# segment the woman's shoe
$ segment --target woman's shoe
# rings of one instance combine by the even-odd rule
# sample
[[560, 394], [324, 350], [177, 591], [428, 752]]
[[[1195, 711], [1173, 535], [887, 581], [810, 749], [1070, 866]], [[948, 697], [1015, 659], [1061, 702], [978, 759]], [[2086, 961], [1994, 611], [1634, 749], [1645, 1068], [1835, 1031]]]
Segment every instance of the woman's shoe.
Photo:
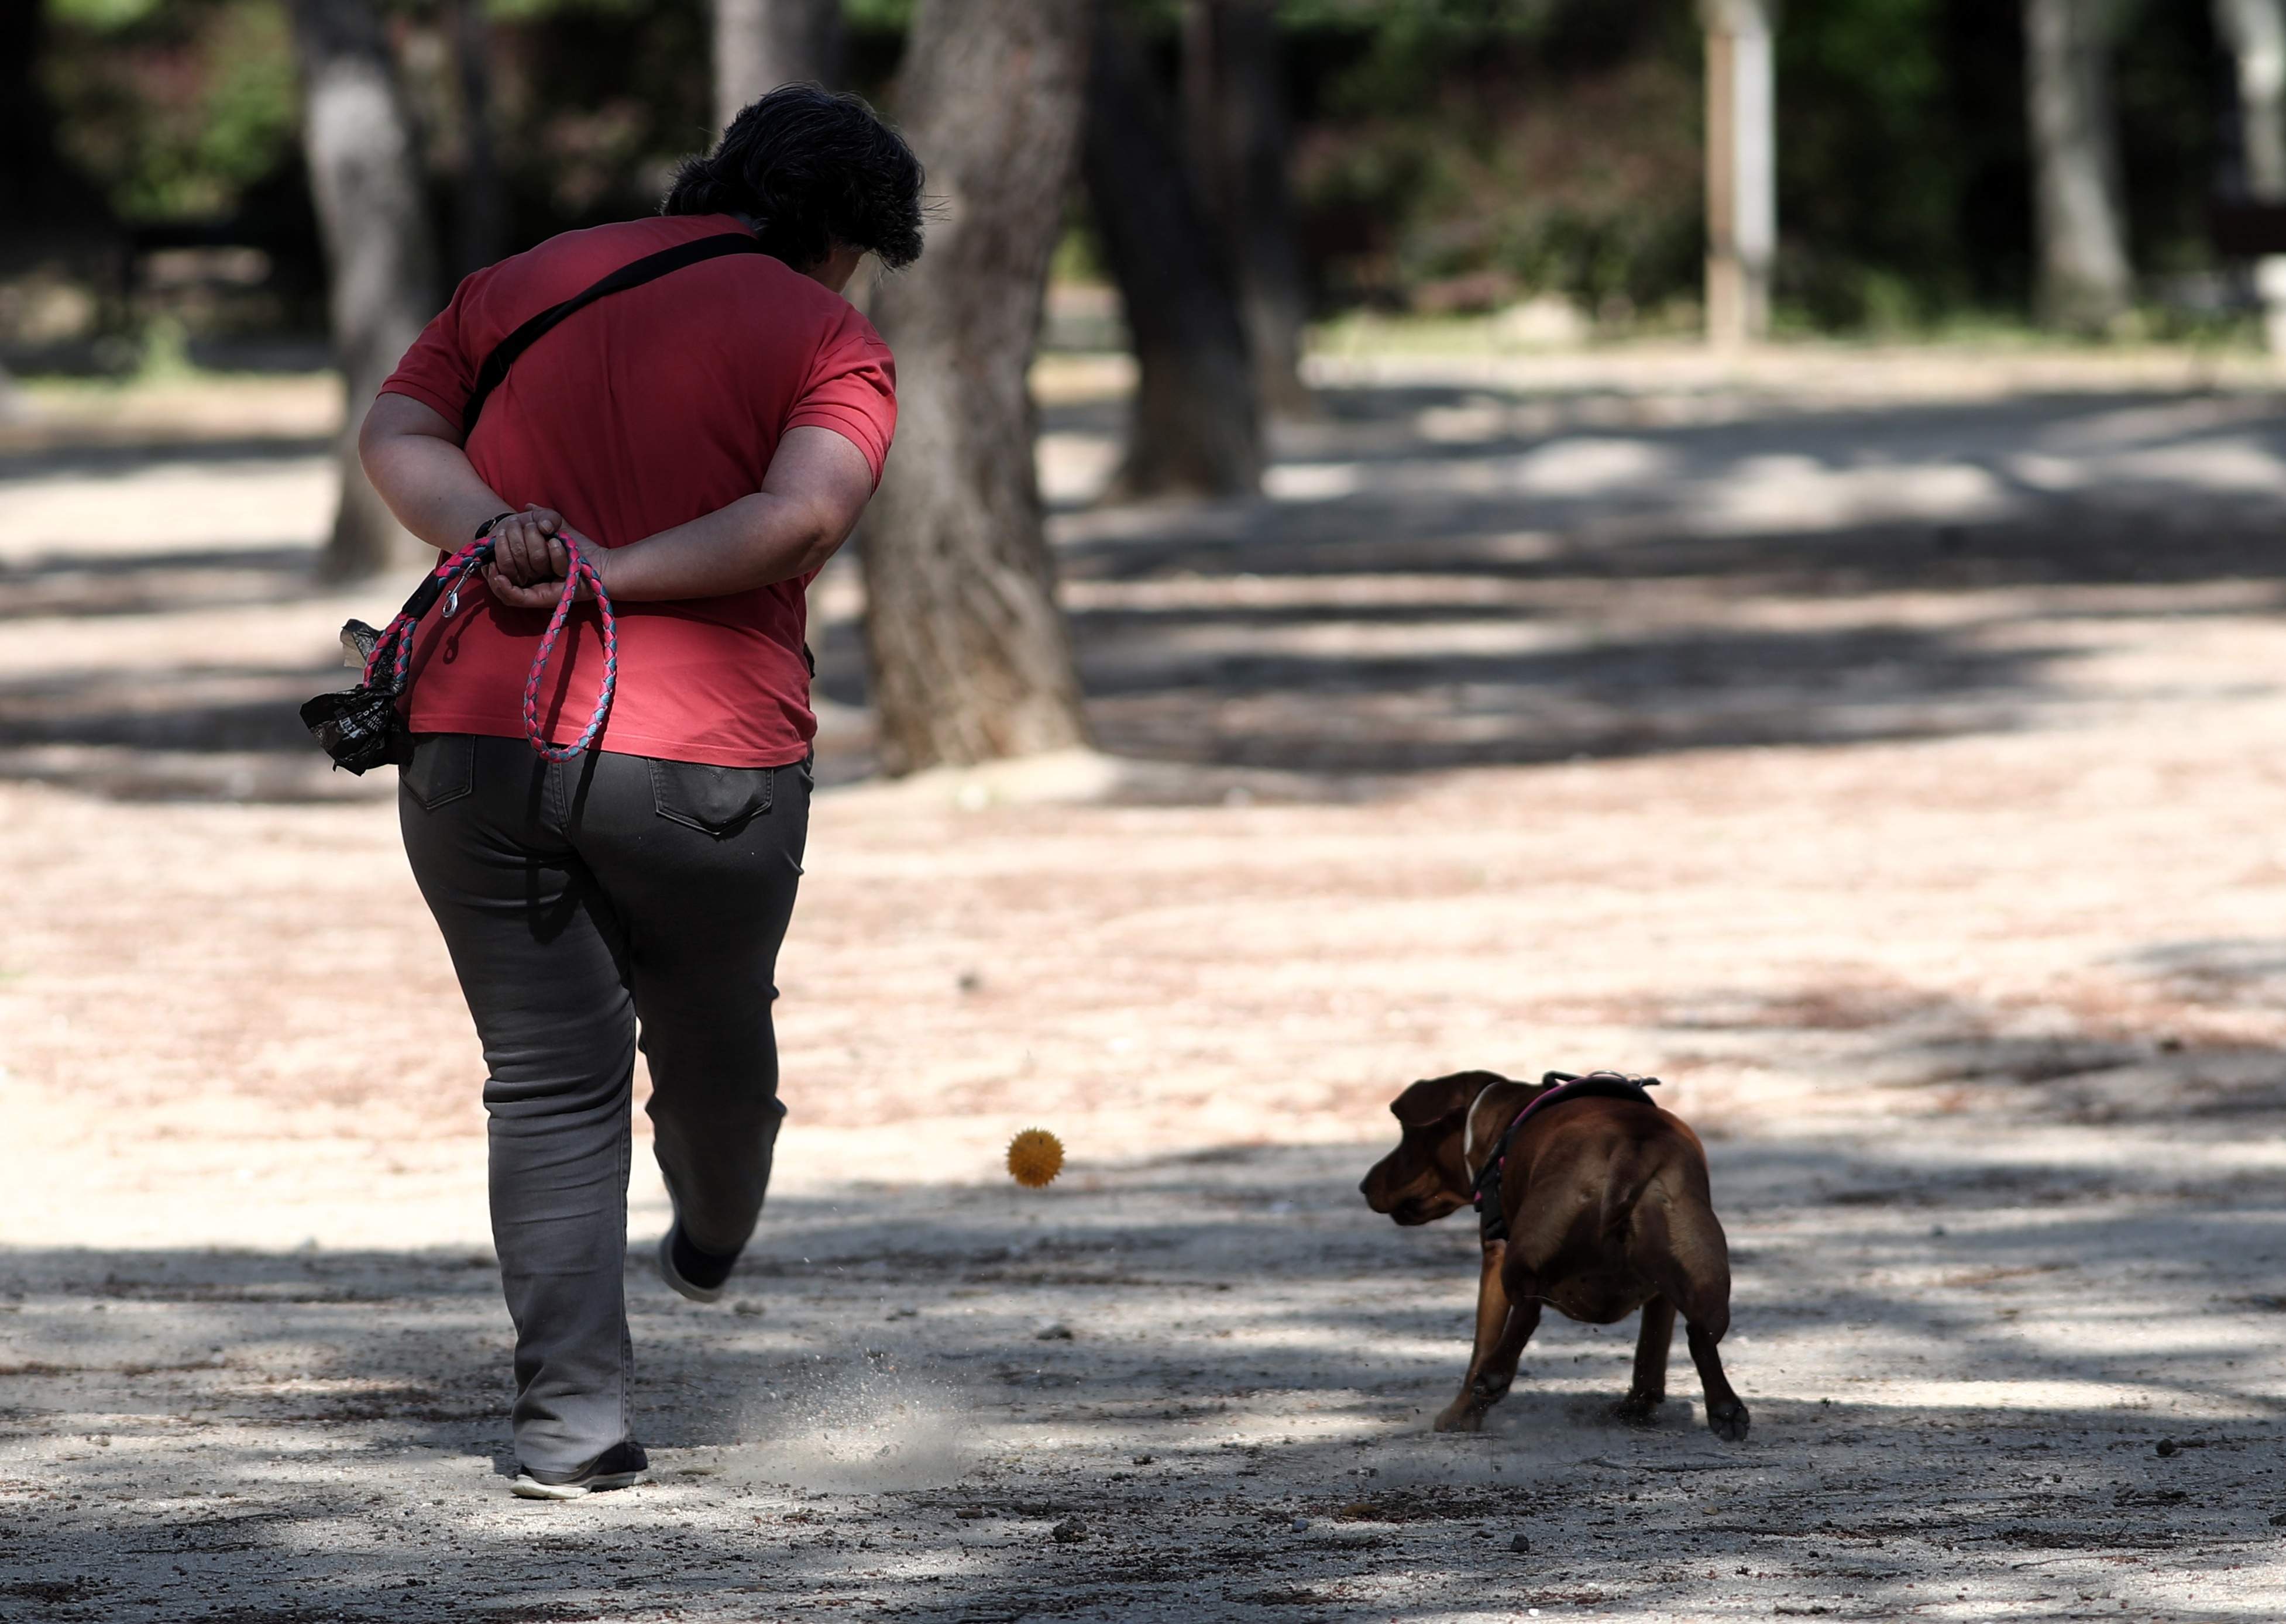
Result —
[[615, 1445], [584, 1466], [569, 1472], [538, 1471], [521, 1467], [510, 1487], [516, 1496], [532, 1499], [566, 1500], [651, 1481], [646, 1454], [639, 1445], [627, 1440]]
[[737, 1261], [737, 1253], [726, 1257], [703, 1252], [691, 1244], [682, 1233], [678, 1218], [662, 1238], [658, 1255], [659, 1271], [666, 1284], [689, 1300], [710, 1305], [723, 1297], [729, 1275]]

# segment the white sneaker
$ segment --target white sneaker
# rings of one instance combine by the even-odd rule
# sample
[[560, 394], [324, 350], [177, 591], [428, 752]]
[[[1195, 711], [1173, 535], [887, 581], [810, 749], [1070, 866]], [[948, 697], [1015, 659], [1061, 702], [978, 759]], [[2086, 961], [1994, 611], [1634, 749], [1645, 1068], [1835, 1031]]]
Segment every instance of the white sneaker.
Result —
[[652, 1481], [646, 1454], [638, 1444], [624, 1441], [611, 1447], [585, 1466], [569, 1473], [538, 1473], [521, 1467], [510, 1487], [516, 1496], [531, 1499], [567, 1500]]
[[674, 1257], [674, 1241], [680, 1226], [676, 1223], [662, 1237], [658, 1251], [658, 1265], [663, 1281], [670, 1288], [687, 1299], [702, 1304], [710, 1304], [719, 1301], [725, 1294], [728, 1285], [728, 1275], [721, 1284], [710, 1289], [695, 1284], [684, 1277], [676, 1267]]

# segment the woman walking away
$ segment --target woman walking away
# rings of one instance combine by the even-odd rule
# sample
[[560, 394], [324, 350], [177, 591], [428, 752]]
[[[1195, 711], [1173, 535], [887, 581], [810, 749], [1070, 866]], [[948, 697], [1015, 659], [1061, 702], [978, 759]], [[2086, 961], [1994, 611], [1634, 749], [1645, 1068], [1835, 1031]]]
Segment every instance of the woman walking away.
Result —
[[[444, 935], [485, 1053], [493, 1227], [515, 1335], [516, 1494], [564, 1499], [645, 1480], [648, 1462], [632, 1431], [623, 1281], [633, 1064], [640, 1023], [658, 1158], [674, 1210], [658, 1261], [667, 1284], [694, 1301], [715, 1301], [760, 1216], [781, 1116], [771, 1007], [775, 960], [794, 902], [812, 788], [805, 587], [847, 535], [877, 484], [895, 421], [892, 356], [841, 292], [866, 252], [895, 268], [918, 255], [920, 168], [906, 144], [856, 98], [788, 86], [746, 107], [709, 155], [686, 162], [657, 217], [567, 233], [467, 279], [385, 383], [361, 430], [364, 468], [412, 532], [449, 553], [487, 533], [496, 545], [486, 571], [422, 623], [414, 648], [399, 818], [412, 870]], [[575, 606], [532, 694], [525, 682], [560, 598], [595, 582], [616, 615], [616, 693], [596, 732], [591, 723], [612, 655], [599, 605]]]

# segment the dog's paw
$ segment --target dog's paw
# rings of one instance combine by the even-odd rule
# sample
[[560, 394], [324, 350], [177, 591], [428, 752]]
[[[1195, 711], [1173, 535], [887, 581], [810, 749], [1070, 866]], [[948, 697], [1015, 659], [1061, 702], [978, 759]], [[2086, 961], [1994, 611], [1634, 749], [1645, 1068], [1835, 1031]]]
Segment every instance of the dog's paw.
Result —
[[1665, 1402], [1664, 1397], [1650, 1397], [1631, 1393], [1617, 1402], [1612, 1410], [1613, 1418], [1626, 1424], [1640, 1426], [1651, 1425], [1655, 1422], [1659, 1407]]
[[1719, 1438], [1727, 1442], [1741, 1442], [1748, 1436], [1750, 1417], [1746, 1406], [1733, 1398], [1726, 1406], [1708, 1406], [1708, 1428]]

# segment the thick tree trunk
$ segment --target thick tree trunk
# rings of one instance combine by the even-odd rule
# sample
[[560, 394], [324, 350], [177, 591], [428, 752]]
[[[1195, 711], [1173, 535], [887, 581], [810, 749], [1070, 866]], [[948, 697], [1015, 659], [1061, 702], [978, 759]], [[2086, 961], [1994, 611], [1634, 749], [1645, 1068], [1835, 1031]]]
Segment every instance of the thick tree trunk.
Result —
[[899, 104], [905, 131], [925, 164], [939, 207], [923, 259], [878, 287], [873, 314], [898, 359], [900, 422], [895, 449], [860, 543], [868, 600], [866, 629], [884, 767], [895, 774], [1085, 744], [1086, 733], [1069, 634], [1058, 607], [1034, 470], [1035, 414], [1026, 380], [1041, 318], [1045, 277], [1074, 166], [1087, 61], [1090, 9], [1061, 0], [920, 0], [912, 21]]
[[377, 15], [367, 0], [294, 0], [293, 22], [303, 83], [304, 148], [330, 273], [330, 314], [334, 343], [345, 381], [349, 410], [341, 449], [342, 497], [323, 569], [336, 579], [374, 573], [398, 561], [433, 558], [433, 554], [398, 526], [363, 475], [354, 449], [358, 425], [376, 390], [436, 309], [437, 258], [422, 193], [411, 128]]
[[838, 76], [842, 43], [840, 0], [715, 0], [713, 42], [717, 127], [727, 126], [738, 112], [772, 89], [789, 83], [815, 83], [831, 87]]
[[1295, 232], [1288, 173], [1288, 127], [1280, 40], [1273, 0], [1189, 0], [1184, 20], [1183, 85], [1188, 146], [1202, 198], [1229, 254], [1242, 305], [1258, 404], [1269, 415], [1315, 416], [1318, 405], [1299, 374], [1309, 300]]
[[59, 152], [55, 140], [57, 119], [40, 77], [45, 51], [48, 7], [41, 4], [0, 4], [0, 271], [11, 272], [58, 254], [80, 260], [84, 272], [118, 272], [106, 261], [116, 235], [114, 219], [97, 186], [83, 178]]
[[1115, 489], [1128, 496], [1249, 494], [1260, 488], [1261, 438], [1245, 330], [1222, 248], [1206, 219], [1173, 136], [1171, 118], [1141, 51], [1112, 0], [1100, 0], [1083, 159], [1091, 202], [1106, 255], [1121, 290], [1139, 371], [1130, 442]]
[[0, 6], [0, 223], [12, 232], [47, 222], [69, 190], [54, 144], [54, 117], [37, 76], [44, 45], [46, 7], [37, 3]]
[[[2286, 0], [2214, 0], [2218, 31], [2235, 54], [2245, 189], [2249, 198], [2264, 202], [2286, 201]], [[2264, 306], [2266, 343], [2273, 354], [2286, 354], [2286, 256], [2270, 255], [2256, 261], [2254, 280]]]
[[2097, 332], [2129, 309], [2133, 279], [2125, 246], [2109, 56], [2123, 8], [2119, 0], [2024, 0], [2029, 120], [2034, 159], [2040, 316], [2053, 326]]
[[482, 0], [454, 0], [453, 18], [464, 141], [458, 200], [457, 243], [458, 272], [462, 275], [493, 264], [507, 254], [509, 232], [508, 199], [492, 127], [492, 31]]

